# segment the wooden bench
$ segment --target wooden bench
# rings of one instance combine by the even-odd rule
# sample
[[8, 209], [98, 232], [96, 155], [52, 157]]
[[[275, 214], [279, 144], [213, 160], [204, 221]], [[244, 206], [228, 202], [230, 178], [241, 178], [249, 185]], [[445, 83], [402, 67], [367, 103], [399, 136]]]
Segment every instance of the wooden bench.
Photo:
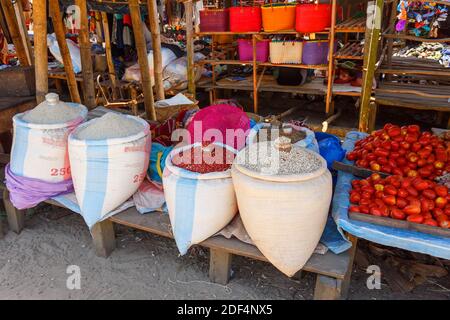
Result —
[[[349, 288], [356, 245], [356, 238], [351, 238], [353, 245], [351, 249], [344, 253], [337, 255], [329, 251], [325, 255], [313, 254], [302, 270], [317, 274], [314, 295], [314, 299], [345, 299]], [[114, 228], [113, 223], [173, 239], [168, 215], [155, 212], [143, 215], [133, 207], [95, 225], [91, 231], [96, 255], [107, 258], [116, 247]], [[199, 245], [210, 249], [209, 279], [213, 282], [225, 285], [229, 282], [231, 271], [231, 261], [233, 255], [243, 256], [264, 262], [268, 261], [255, 246], [245, 243], [235, 238], [228, 239], [222, 236], [213, 236]], [[8, 190], [4, 189], [3, 197], [10, 227], [15, 233], [20, 233], [24, 226], [24, 210], [18, 210], [10, 203]], [[50, 199], [47, 203], [57, 206], [63, 207], [58, 203]]]

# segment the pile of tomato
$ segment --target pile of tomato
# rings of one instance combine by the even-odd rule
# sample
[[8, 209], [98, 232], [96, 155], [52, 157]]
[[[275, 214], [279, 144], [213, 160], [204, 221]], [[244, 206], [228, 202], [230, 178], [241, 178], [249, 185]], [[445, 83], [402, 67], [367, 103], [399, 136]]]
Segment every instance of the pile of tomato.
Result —
[[450, 163], [449, 150], [445, 142], [437, 136], [427, 131], [421, 132], [420, 127], [416, 125], [402, 126], [402, 127], [391, 124], [386, 124], [383, 129], [375, 131], [369, 136], [356, 142], [354, 150], [347, 154], [347, 159], [355, 162], [357, 166], [390, 174], [408, 177], [419, 177], [432, 180], [446, 172], [450, 172]]
[[450, 196], [447, 187], [419, 177], [404, 177], [397, 175], [392, 175], [382, 179], [378, 173], [374, 173], [367, 179], [352, 181], [352, 189], [350, 192], [350, 203], [349, 212], [356, 212], [383, 217], [390, 217], [394, 219], [405, 220], [416, 223], [424, 224], [437, 227], [450, 228]]

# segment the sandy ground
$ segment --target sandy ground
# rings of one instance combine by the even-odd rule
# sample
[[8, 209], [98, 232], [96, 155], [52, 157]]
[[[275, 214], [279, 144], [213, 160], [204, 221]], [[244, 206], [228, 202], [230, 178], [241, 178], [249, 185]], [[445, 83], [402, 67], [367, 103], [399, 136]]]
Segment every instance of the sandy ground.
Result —
[[[179, 257], [174, 241], [123, 227], [117, 227], [117, 248], [108, 259], [96, 257], [92, 248], [90, 234], [80, 216], [72, 213], [56, 220], [48, 220], [49, 210], [62, 210], [47, 206], [36, 213], [27, 215], [26, 229], [19, 235], [8, 231], [0, 243], [0, 299], [293, 299], [297, 300], [312, 299], [315, 278], [313, 274], [306, 273], [298, 280], [287, 278], [269, 264], [240, 257], [233, 258], [233, 278], [227, 286], [210, 283], [208, 279], [208, 251], [194, 247], [187, 256]], [[450, 277], [429, 281], [408, 294], [392, 292], [387, 284], [382, 280], [382, 290], [369, 290], [366, 286], [367, 274], [355, 266], [348, 299], [450, 299]], [[81, 276], [81, 290], [67, 290], [66, 282], [69, 275], [65, 272], [70, 265], [80, 266]], [[4, 214], [0, 217], [5, 225]]]

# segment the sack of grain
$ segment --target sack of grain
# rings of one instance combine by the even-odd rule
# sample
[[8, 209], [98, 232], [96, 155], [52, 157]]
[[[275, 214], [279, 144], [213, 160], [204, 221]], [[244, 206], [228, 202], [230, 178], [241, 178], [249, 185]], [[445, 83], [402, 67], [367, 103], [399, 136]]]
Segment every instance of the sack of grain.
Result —
[[281, 138], [273, 142], [261, 142], [252, 144], [239, 152], [233, 164], [231, 172], [238, 203], [240, 215], [247, 231], [256, 246], [273, 265], [288, 276], [292, 276], [303, 267], [314, 251], [319, 241], [325, 226], [332, 194], [332, 178], [325, 161], [319, 154], [304, 148], [294, 146], [289, 143], [278, 143], [287, 138]]
[[[217, 165], [223, 171], [209, 172], [210, 167], [196, 164], [181, 167], [176, 165], [180, 161], [174, 161], [182, 152], [189, 152], [194, 148], [202, 148], [202, 144], [199, 142], [194, 144], [174, 149], [167, 158], [163, 176], [164, 193], [175, 240], [180, 253], [184, 255], [191, 245], [198, 244], [215, 234], [227, 225], [233, 218], [237, 212], [237, 205], [229, 167], [232, 162], [232, 158], [227, 166]], [[237, 151], [229, 146], [219, 143], [212, 144], [220, 148], [224, 154], [231, 154], [233, 159]], [[197, 171], [208, 172], [201, 173]]]
[[50, 93], [45, 96], [46, 100], [33, 109], [26, 112], [18, 114], [13, 117], [13, 124], [14, 132], [10, 167], [12, 172], [16, 175], [29, 178], [33, 178], [52, 183], [60, 182], [71, 178], [71, 173], [69, 159], [67, 151], [67, 141], [69, 133], [85, 120], [87, 115], [87, 108], [80, 104], [60, 102], [57, 94]]
[[313, 151], [319, 153], [319, 147], [314, 132], [307, 128], [294, 125], [290, 124], [283, 124], [282, 128], [280, 129], [271, 126], [271, 124], [269, 123], [260, 122], [253, 126], [250, 131], [247, 137], [247, 145], [257, 142], [260, 142], [270, 140], [275, 140], [279, 136], [284, 135], [290, 137], [294, 145], [299, 147], [303, 147]]
[[109, 112], [103, 116], [89, 121], [78, 127], [69, 137], [69, 155], [72, 168], [72, 177], [76, 196], [83, 216], [89, 228], [98, 222], [108, 217], [109, 213], [124, 202], [135, 193], [139, 186], [146, 176], [146, 171], [148, 167], [151, 144], [151, 136], [148, 123], [144, 120], [133, 116], [127, 116]]

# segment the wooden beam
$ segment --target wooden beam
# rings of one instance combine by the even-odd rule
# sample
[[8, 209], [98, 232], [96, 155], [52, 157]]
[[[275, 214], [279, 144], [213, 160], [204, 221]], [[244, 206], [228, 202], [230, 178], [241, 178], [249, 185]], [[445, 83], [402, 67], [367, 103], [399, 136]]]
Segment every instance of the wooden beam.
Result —
[[384, 1], [382, 0], [378, 0], [374, 1], [369, 1], [367, 9], [367, 24], [364, 49], [363, 80], [360, 108], [359, 125], [359, 130], [363, 132], [368, 132], [369, 128], [370, 108], [370, 100], [372, 93], [373, 80], [375, 72], [375, 66], [377, 59], [378, 47], [381, 31], [381, 25]]
[[189, 1], [184, 2], [185, 9], [186, 23], [186, 41], [187, 61], [188, 83], [188, 92], [195, 97], [195, 90], [196, 92], [195, 83], [194, 48], [194, 41], [193, 36], [194, 38], [193, 21], [193, 4], [192, 0], [187, 0]]
[[113, 224], [109, 219], [96, 223], [93, 227], [91, 231], [91, 236], [92, 234], [94, 248], [97, 256], [107, 258], [116, 247], [115, 241], [115, 237]]
[[11, 202], [9, 197], [9, 193], [7, 189], [6, 188], [3, 192], [3, 200], [7, 217], [9, 228], [13, 231], [18, 234], [23, 230], [25, 223], [25, 210], [19, 210], [15, 208]]
[[155, 87], [155, 94], [156, 100], [162, 100], [165, 98], [163, 82], [163, 70], [161, 50], [161, 40], [160, 29], [158, 21], [158, 16], [156, 0], [148, 0], [147, 4], [148, 6], [148, 16], [151, 34], [152, 38], [153, 60], [154, 65], [153, 67], [154, 71]]
[[79, 39], [81, 62], [82, 68], [83, 84], [84, 104], [90, 109], [95, 108], [95, 92], [93, 68], [91, 53], [91, 46], [89, 38], [88, 19], [87, 7], [86, 0], [75, 0], [75, 4], [80, 7], [80, 24]]
[[44, 98], [48, 91], [48, 69], [47, 36], [47, 5], [46, 0], [33, 0], [33, 5], [34, 38], [35, 67], [36, 87], [36, 97], [37, 103], [41, 103], [46, 98]]
[[115, 67], [113, 61], [112, 53], [111, 48], [111, 40], [109, 31], [109, 27], [107, 13], [105, 12], [101, 12], [101, 17], [103, 29], [103, 33], [105, 44], [106, 59], [107, 61], [108, 72], [112, 87], [112, 91], [113, 99], [117, 99], [117, 93], [118, 87], [117, 80], [115, 72]]
[[[31, 65], [29, 61], [26, 53], [26, 49], [24, 45], [24, 42], [21, 36], [20, 28], [17, 20], [14, 7], [11, 1], [7, 0], [8, 1], [0, 1], [4, 12], [5, 18], [9, 32], [13, 42], [19, 61], [22, 66], [27, 66]], [[36, 0], [37, 3], [41, 2], [43, 0]], [[37, 6], [38, 10], [39, 11], [39, 6]], [[39, 12], [38, 16], [39, 19]]]
[[209, 276], [211, 282], [217, 283], [223, 285], [227, 285], [230, 277], [231, 269], [232, 254], [229, 253], [224, 250], [210, 248], [210, 253]]
[[334, 71], [334, 51], [335, 33], [335, 29], [337, 9], [337, 5], [336, 0], [331, 0], [332, 7], [332, 11], [331, 15], [332, 15], [331, 25], [329, 37], [328, 72], [327, 92], [326, 99], [326, 113], [329, 117], [334, 114], [334, 105], [332, 102], [333, 97], [333, 93]]
[[5, 17], [5, 15], [2, 7], [0, 3], [0, 28], [2, 29], [3, 33], [5, 36], [7, 40], [7, 42], [11, 42], [11, 38]]
[[29, 64], [32, 65], [34, 64], [34, 55], [32, 49], [30, 38], [28, 36], [27, 28], [26, 26], [23, 12], [22, 1], [17, 1], [14, 3], [14, 7], [17, 21], [21, 35], [22, 40], [24, 44], [25, 52], [26, 53]]
[[58, 44], [59, 49], [63, 59], [64, 68], [67, 79], [67, 82], [72, 101], [76, 103], [81, 103], [81, 100], [75, 76], [72, 62], [70, 52], [67, 45], [63, 23], [58, 0], [49, 0], [50, 14], [52, 18], [54, 29]]
[[100, 45], [102, 45], [103, 41], [102, 27], [102, 23], [101, 12], [97, 11], [95, 13], [95, 29], [97, 37], [97, 43]]
[[156, 120], [156, 115], [154, 105], [153, 91], [152, 87], [151, 78], [147, 55], [147, 50], [142, 28], [142, 22], [140, 14], [139, 4], [138, 0], [129, 0], [129, 5], [130, 13], [134, 30], [133, 34], [135, 39], [136, 48], [138, 56], [138, 61], [140, 68], [144, 98], [144, 102], [147, 118], [151, 120]]

